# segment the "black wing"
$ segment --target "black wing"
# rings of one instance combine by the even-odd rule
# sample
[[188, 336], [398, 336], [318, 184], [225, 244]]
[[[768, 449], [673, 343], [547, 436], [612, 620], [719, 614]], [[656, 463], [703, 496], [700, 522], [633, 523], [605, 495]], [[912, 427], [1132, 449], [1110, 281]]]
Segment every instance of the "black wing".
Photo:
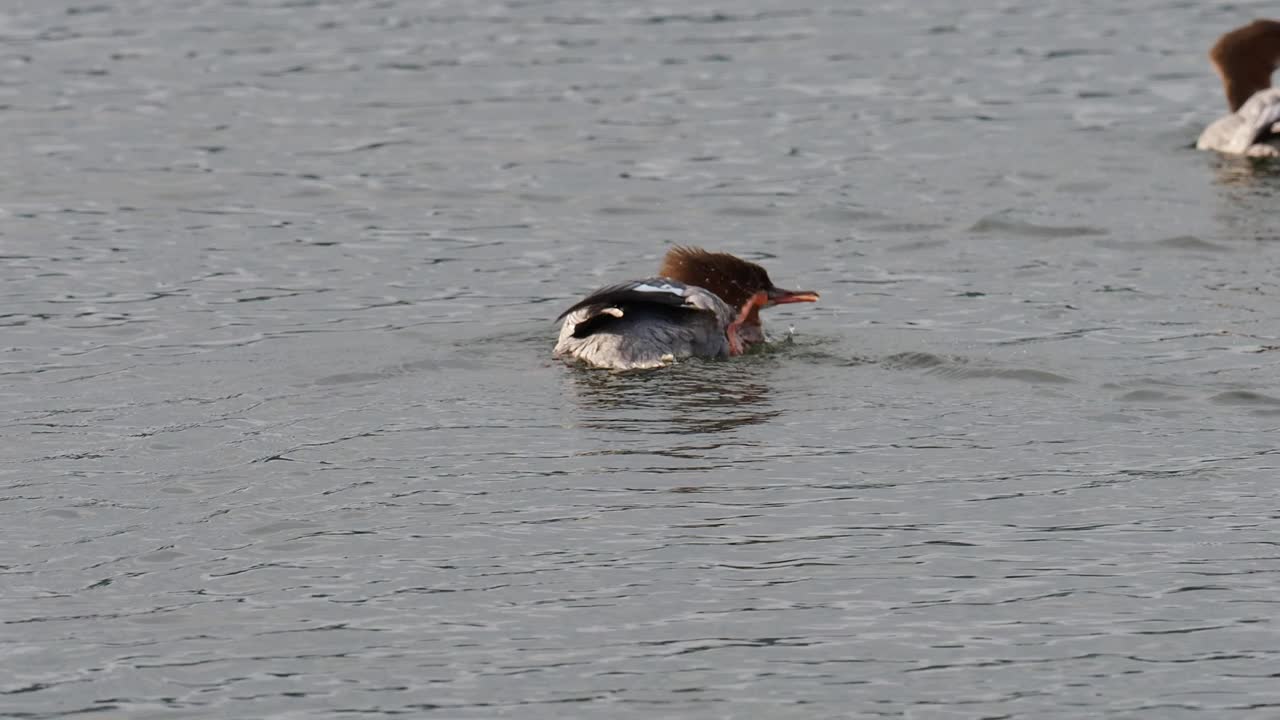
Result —
[[687, 304], [688, 285], [664, 278], [651, 278], [646, 280], [635, 281], [609, 286], [599, 289], [564, 311], [557, 317], [557, 321], [580, 309], [591, 307], [605, 308], [633, 304], [650, 304], [695, 310], [699, 309]]

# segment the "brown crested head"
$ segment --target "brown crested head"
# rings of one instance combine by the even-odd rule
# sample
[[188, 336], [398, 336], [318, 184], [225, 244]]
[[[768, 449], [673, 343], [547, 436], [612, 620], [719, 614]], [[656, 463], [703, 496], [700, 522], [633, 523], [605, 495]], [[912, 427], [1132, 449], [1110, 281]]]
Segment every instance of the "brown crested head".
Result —
[[726, 253], [714, 253], [698, 248], [677, 246], [668, 251], [659, 270], [661, 276], [706, 289], [716, 295], [737, 312], [738, 324], [755, 327], [759, 333], [759, 341], [763, 340], [759, 315], [759, 309], [779, 304], [818, 301], [817, 292], [784, 290], [774, 285], [763, 267]]
[[732, 308], [740, 308], [758, 292], [772, 288], [773, 284], [764, 268], [759, 265], [726, 253], [716, 253], [693, 247], [677, 246], [667, 252], [660, 267], [659, 275], [691, 285], [702, 287], [716, 295]]
[[1237, 111], [1254, 93], [1271, 87], [1271, 76], [1280, 61], [1280, 21], [1260, 19], [1222, 35], [1211, 49], [1209, 55], [1211, 62], [1222, 80], [1229, 107], [1232, 112]]

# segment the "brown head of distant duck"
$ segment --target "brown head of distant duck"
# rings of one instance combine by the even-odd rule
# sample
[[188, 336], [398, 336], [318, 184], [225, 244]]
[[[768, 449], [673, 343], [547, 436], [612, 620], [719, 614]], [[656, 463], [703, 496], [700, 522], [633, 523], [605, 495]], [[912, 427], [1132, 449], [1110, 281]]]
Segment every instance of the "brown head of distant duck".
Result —
[[1221, 78], [1230, 110], [1235, 113], [1254, 93], [1271, 87], [1271, 76], [1280, 61], [1280, 21], [1260, 19], [1222, 35], [1211, 49], [1209, 55], [1211, 62]]

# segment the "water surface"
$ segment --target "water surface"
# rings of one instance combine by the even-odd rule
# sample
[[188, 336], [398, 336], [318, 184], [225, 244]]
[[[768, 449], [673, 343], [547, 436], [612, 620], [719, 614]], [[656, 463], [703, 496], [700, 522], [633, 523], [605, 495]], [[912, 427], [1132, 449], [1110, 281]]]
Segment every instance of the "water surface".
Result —
[[[1279, 707], [1275, 431], [1279, 422], [1275, 168], [1192, 151], [1195, 134], [1224, 107], [1204, 51], [1218, 34], [1269, 9], [1170, 2], [680, 3], [437, 0], [22, 2], [0, 13], [0, 351], [0, 715], [17, 718], [100, 717], [1269, 718]], [[773, 349], [731, 362], [690, 362], [663, 372], [619, 375], [567, 368], [549, 357], [558, 312], [596, 285], [649, 274], [673, 242], [731, 251], [764, 262], [779, 285], [819, 289], [821, 303], [770, 311]]]

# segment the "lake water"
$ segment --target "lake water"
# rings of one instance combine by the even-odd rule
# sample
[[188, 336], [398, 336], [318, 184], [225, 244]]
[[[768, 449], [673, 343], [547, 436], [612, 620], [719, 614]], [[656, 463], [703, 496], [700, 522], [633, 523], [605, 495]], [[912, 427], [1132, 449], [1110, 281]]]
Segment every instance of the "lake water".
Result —
[[[0, 489], [0, 717], [217, 718], [1273, 718], [1280, 714], [1280, 491], [1280, 302], [1280, 171], [1191, 150], [1198, 129], [1225, 109], [1205, 52], [1217, 35], [1275, 7], [1141, 0], [826, 3], [398, 0], [14, 0], [0, 14]], [[597, 285], [648, 275], [674, 242], [734, 252], [764, 263], [780, 286], [820, 290], [822, 302], [769, 311], [776, 346], [745, 358], [622, 375], [573, 369], [550, 358], [559, 311]]]

